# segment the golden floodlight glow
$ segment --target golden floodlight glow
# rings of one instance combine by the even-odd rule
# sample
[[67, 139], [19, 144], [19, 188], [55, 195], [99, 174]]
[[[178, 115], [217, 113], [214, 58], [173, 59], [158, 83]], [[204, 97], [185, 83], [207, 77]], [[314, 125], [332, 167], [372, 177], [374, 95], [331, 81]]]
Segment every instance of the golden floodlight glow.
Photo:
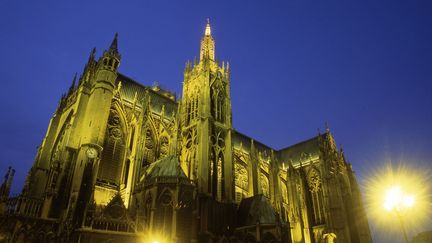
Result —
[[370, 171], [362, 186], [364, 191], [365, 201], [365, 207], [369, 218], [372, 229], [388, 232], [394, 231], [394, 234], [388, 234], [389, 240], [397, 240], [393, 237], [400, 237], [401, 226], [395, 225], [395, 220], [400, 221], [405, 229], [408, 236], [426, 230], [428, 225], [432, 224], [432, 198], [430, 185], [432, 180], [430, 168], [411, 167], [409, 162], [395, 166], [390, 163], [381, 168], [374, 168], [374, 171]]
[[399, 186], [394, 186], [389, 189], [388, 190], [385, 197], [384, 205], [383, 205], [386, 210], [389, 211], [395, 210], [399, 212], [405, 209], [410, 208], [414, 205], [415, 200], [415, 196], [409, 195], [404, 194]]
[[163, 233], [163, 231], [160, 231], [156, 232], [148, 232], [143, 235], [141, 239], [141, 242], [144, 243], [163, 243], [170, 242], [169, 240], [169, 236]]

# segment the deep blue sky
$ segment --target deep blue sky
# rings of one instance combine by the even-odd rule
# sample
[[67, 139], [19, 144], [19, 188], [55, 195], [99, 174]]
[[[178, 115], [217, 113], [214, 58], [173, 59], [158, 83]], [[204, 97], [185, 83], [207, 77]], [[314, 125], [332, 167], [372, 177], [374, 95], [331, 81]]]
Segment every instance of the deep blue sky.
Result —
[[0, 177], [4, 174], [8, 165], [12, 164], [18, 172], [13, 191], [19, 191], [62, 93], [67, 90], [75, 72], [81, 72], [91, 49], [96, 46], [98, 55], [110, 44], [115, 32], [119, 32], [119, 48], [122, 55], [120, 71], [146, 85], [157, 81], [164, 87], [180, 94], [184, 63], [199, 55], [199, 44], [207, 16], [211, 19], [213, 34], [216, 40], [216, 54], [219, 59], [229, 61], [231, 66], [233, 120], [235, 128], [277, 149], [302, 141], [316, 135], [319, 127], [323, 132], [325, 121], [329, 124], [338, 145], [342, 144], [362, 184], [370, 171], [380, 167], [389, 160], [407, 163], [412, 166], [431, 170], [432, 164], [432, 7], [430, 1], [384, 1], [308, 0], [264, 1], [127, 1], [72, 1], [34, 1], [2, 0], [0, 4], [0, 72], [1, 76], [0, 105], [2, 113], [0, 121]]

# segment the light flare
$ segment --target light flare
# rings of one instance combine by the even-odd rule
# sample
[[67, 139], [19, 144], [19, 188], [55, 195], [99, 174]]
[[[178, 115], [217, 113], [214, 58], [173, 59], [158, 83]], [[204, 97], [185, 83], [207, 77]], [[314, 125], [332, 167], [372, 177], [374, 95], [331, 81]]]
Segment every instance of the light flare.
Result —
[[[390, 163], [383, 167], [375, 169], [366, 173], [368, 176], [364, 178], [361, 185], [365, 198], [365, 207], [371, 226], [372, 231], [381, 230], [388, 232], [392, 231], [395, 233], [400, 232], [400, 227], [391, 227], [397, 218], [402, 218], [409, 236], [419, 232], [427, 230], [432, 224], [432, 197], [431, 190], [432, 172], [430, 168], [408, 167], [412, 163], [406, 162], [400, 162], [398, 166], [395, 166]], [[389, 238], [391, 238], [400, 234], [389, 234]]]

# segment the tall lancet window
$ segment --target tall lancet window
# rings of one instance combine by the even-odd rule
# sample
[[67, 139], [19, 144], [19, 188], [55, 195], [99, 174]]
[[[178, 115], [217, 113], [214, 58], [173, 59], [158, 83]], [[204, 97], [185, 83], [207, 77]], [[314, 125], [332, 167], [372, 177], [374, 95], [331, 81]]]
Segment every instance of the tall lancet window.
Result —
[[188, 124], [196, 118], [198, 117], [198, 106], [199, 104], [197, 96], [191, 96], [186, 103], [186, 124]]
[[152, 163], [156, 160], [156, 146], [155, 141], [154, 134], [150, 128], [145, 128], [145, 134], [144, 132], [145, 140], [144, 138], [143, 156], [142, 167], [146, 166]]
[[322, 184], [321, 177], [319, 173], [316, 169], [312, 169], [309, 173], [308, 180], [309, 191], [310, 191], [313, 209], [313, 215], [314, 225], [320, 225], [325, 223], [324, 209]]
[[242, 198], [244, 198], [248, 196], [249, 183], [249, 176], [247, 167], [245, 162], [241, 159], [236, 156], [236, 160], [234, 164], [234, 168], [235, 174], [234, 172], [235, 178], [235, 202], [240, 203]]
[[270, 199], [269, 181], [269, 178], [266, 172], [262, 171], [261, 170], [260, 177], [260, 182], [262, 194], [267, 198]]
[[225, 120], [224, 118], [225, 114], [225, 110], [224, 103], [225, 105], [224, 99], [225, 99], [223, 90], [223, 86], [221, 85], [220, 80], [215, 80], [213, 86], [211, 90], [211, 113], [214, 119], [219, 122], [223, 123]]
[[101, 159], [101, 165], [98, 174], [98, 178], [103, 181], [112, 184], [118, 185], [120, 180], [120, 174], [122, 169], [126, 145], [125, 140], [125, 136], [120, 116], [116, 109], [111, 109], [110, 112], [105, 138]]

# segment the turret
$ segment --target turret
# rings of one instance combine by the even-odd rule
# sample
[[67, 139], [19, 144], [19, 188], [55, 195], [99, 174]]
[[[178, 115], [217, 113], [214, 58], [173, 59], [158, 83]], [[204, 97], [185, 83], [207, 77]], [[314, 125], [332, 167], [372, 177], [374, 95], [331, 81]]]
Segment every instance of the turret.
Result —
[[99, 59], [98, 64], [98, 70], [110, 70], [116, 72], [118, 67], [120, 63], [120, 59], [121, 57], [118, 51], [118, 33], [116, 33], [114, 38], [111, 44], [109, 49], [103, 53], [102, 57]]
[[96, 66], [94, 60], [94, 51], [90, 54], [89, 62], [86, 67], [89, 77], [84, 78], [89, 90], [85, 113], [81, 119], [83, 120], [79, 129], [80, 139], [80, 146], [78, 150], [77, 161], [81, 161], [80, 166], [75, 167], [74, 176], [77, 179], [72, 182], [70, 198], [76, 198], [76, 201], [70, 201], [69, 209], [73, 210], [73, 221], [81, 225], [86, 207], [93, 197], [94, 187], [99, 174], [99, 169], [108, 166], [105, 161], [101, 161], [103, 149], [114, 92], [116, 88], [117, 70], [119, 66], [121, 57], [118, 50], [118, 36], [117, 32], [110, 46], [99, 59]]

